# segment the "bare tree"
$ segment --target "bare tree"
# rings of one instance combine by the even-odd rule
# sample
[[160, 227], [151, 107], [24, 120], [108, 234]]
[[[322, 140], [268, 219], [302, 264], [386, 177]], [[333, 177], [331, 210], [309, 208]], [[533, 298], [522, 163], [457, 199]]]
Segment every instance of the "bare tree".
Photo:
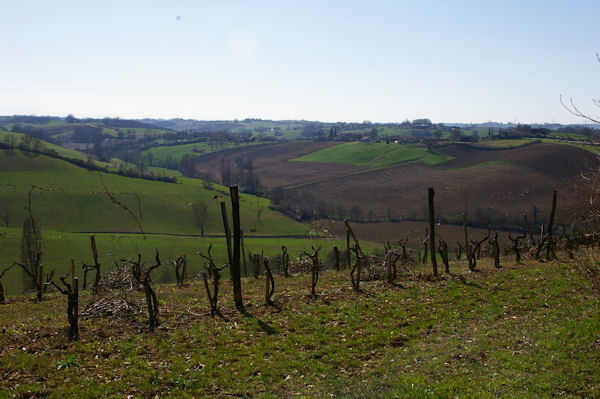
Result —
[[195, 224], [200, 228], [201, 236], [205, 238], [205, 228], [208, 218], [208, 214], [209, 202], [201, 200], [191, 204], [192, 210], [193, 211]]
[[137, 193], [133, 193], [137, 200], [138, 208], [138, 216], [124, 203], [118, 200], [113, 192], [110, 191], [105, 184], [101, 174], [99, 174], [100, 180], [103, 187], [104, 188], [104, 192], [114, 204], [125, 210], [132, 218], [137, 225], [145, 241], [146, 240], [146, 236], [138, 217], [140, 218], [144, 217], [141, 211], [141, 202], [140, 198]]
[[35, 189], [40, 188], [34, 185], [30, 190], [28, 196], [28, 215], [25, 219], [23, 225], [22, 235], [20, 248], [21, 256], [20, 262], [16, 262], [29, 277], [36, 291], [37, 297], [37, 301], [41, 303], [44, 289], [43, 274], [43, 266], [41, 262], [42, 257], [43, 243], [41, 228], [33, 214], [32, 209], [32, 194]]
[[[600, 118], [590, 116], [590, 114], [583, 112], [577, 107], [572, 98], [570, 98], [567, 104], [563, 98], [561, 94], [560, 101], [563, 106], [567, 111], [573, 115], [587, 120], [594, 123], [600, 123]], [[600, 99], [596, 98], [591, 100], [595, 106], [600, 107]], [[600, 57], [598, 53], [596, 53], [596, 58], [599, 63], [600, 61]]]

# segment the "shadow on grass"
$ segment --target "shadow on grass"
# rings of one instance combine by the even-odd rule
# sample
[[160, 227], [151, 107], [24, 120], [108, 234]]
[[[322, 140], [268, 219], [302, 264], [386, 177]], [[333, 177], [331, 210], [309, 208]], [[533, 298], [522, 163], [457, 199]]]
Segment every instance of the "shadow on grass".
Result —
[[273, 335], [277, 334], [277, 331], [272, 327], [257, 317], [249, 313], [246, 309], [247, 308], [241, 308], [243, 309], [239, 309], [241, 314], [246, 318], [251, 319], [255, 319], [261, 329], [262, 330], [268, 335]]

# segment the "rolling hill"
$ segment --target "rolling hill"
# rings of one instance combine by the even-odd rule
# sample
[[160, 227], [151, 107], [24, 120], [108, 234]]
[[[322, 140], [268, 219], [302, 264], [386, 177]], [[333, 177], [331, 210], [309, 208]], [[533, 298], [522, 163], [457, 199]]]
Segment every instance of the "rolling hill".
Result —
[[[227, 150], [202, 157], [196, 165], [197, 170], [216, 179], [220, 176], [219, 166], [228, 160], [234, 163], [238, 159], [252, 159], [254, 172], [263, 188], [281, 188], [273, 198], [276, 206], [298, 217], [348, 218], [365, 223], [426, 219], [427, 205], [427, 187], [435, 187], [437, 212], [441, 223], [459, 223], [463, 212], [467, 213], [470, 224], [487, 228], [521, 228], [523, 213], [538, 227], [549, 217], [552, 191], [559, 190], [559, 220], [570, 223], [578, 219], [577, 212], [582, 209], [585, 186], [580, 174], [596, 170], [599, 162], [593, 153], [574, 146], [528, 140], [506, 140], [500, 142], [442, 145], [429, 149], [420, 144], [410, 144], [309, 142], [283, 143]], [[393, 240], [404, 235], [405, 231], [399, 230], [387, 238]]]

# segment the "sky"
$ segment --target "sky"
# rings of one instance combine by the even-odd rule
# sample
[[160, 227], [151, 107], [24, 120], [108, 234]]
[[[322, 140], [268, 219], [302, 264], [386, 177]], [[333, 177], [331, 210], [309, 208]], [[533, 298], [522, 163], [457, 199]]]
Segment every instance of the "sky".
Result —
[[0, 0], [0, 115], [20, 114], [89, 117], [154, 118], [184, 118], [204, 120], [226, 120], [250, 118], [362, 122], [395, 122], [427, 117], [435, 122], [583, 123], [564, 109], [558, 98], [572, 98], [582, 111], [598, 118], [600, 111], [591, 100], [600, 96], [600, 62], [595, 58], [600, 49], [597, 18], [600, 13], [600, 1], [507, 0], [335, 1], [280, 0], [274, 1], [134, 1], [60, 1]]

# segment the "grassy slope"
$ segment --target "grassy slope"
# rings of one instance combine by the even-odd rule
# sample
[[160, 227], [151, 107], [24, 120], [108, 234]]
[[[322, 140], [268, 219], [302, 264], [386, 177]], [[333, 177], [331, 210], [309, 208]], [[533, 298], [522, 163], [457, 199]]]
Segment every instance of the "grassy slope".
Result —
[[[75, 159], [84, 160], [88, 160], [88, 155], [78, 151], [67, 148], [41, 140], [42, 145], [46, 149], [53, 150], [65, 157]], [[129, 168], [135, 168], [135, 165], [126, 162], [116, 158], [112, 158], [109, 163], [95, 160], [94, 163], [102, 167], [106, 167], [110, 170], [117, 171], [122, 164]], [[149, 167], [146, 172], [152, 172], [169, 176], [173, 176], [177, 177], [181, 175], [178, 171], [155, 167]], [[20, 133], [9, 132], [0, 130], [0, 142], [3, 142], [7, 136], [12, 136], [16, 138], [18, 144], [24, 135]]]
[[170, 285], [157, 287], [163, 325], [154, 333], [145, 332], [143, 319], [94, 319], [81, 321], [81, 342], [68, 344], [65, 335], [64, 297], [57, 295], [39, 305], [23, 300], [10, 300], [1, 313], [0, 395], [76, 396], [87, 397], [161, 396], [186, 397], [210, 396], [319, 397], [404, 397], [419, 398], [442, 397], [597, 397], [600, 390], [600, 295], [576, 264], [556, 263], [508, 267], [465, 275], [463, 279], [447, 276], [438, 281], [404, 277], [400, 286], [387, 286], [379, 282], [363, 283], [364, 294], [352, 293], [346, 273], [323, 272], [317, 288], [319, 299], [307, 299], [310, 276], [276, 277], [275, 307], [264, 306], [264, 280], [244, 280], [243, 289], [248, 314], [243, 316], [234, 311], [228, 281], [224, 280], [220, 302], [225, 319], [212, 319], [206, 314], [208, 305], [200, 284], [196, 283], [179, 290]]
[[[62, 147], [58, 145], [53, 144], [40, 140], [45, 148], [55, 150], [59, 154], [65, 157], [77, 159], [85, 160], [87, 159], [87, 155], [77, 151]], [[0, 141], [4, 142], [7, 136], [13, 136], [17, 141], [17, 145], [25, 134], [19, 133], [9, 132], [0, 130]], [[103, 166], [106, 166], [106, 163], [99, 162], [97, 163]]]
[[393, 166], [394, 165], [412, 161], [421, 161], [429, 165], [436, 165], [452, 158], [428, 149], [424, 146], [419, 144], [400, 145], [396, 144], [376, 143], [364, 143], [352, 142], [338, 145], [321, 150], [293, 160], [295, 161], [314, 162], [327, 162], [346, 163], [361, 166], [376, 168]]
[[[0, 228], [0, 253], [3, 265], [7, 265], [18, 259], [21, 227], [26, 214], [25, 207], [29, 191], [34, 184], [53, 191], [34, 190], [32, 197], [32, 208], [41, 225], [45, 239], [45, 252], [43, 260], [47, 270], [56, 268], [59, 273], [66, 269], [70, 257], [89, 262], [89, 234], [75, 232], [111, 232], [97, 236], [103, 265], [112, 265], [112, 253], [117, 260], [139, 251], [146, 257], [151, 257], [155, 247], [160, 249], [164, 259], [175, 257], [184, 252], [192, 254], [214, 242], [216, 246], [214, 253], [219, 260], [223, 260], [225, 251], [221, 244], [222, 238], [202, 239], [191, 237], [176, 237], [182, 234], [199, 235], [200, 231], [193, 221], [193, 213], [188, 203], [204, 200], [209, 204], [209, 214], [206, 225], [207, 235], [223, 235], [219, 201], [225, 201], [230, 211], [230, 201], [223, 186], [213, 185], [217, 191], [204, 188], [201, 180], [181, 178], [182, 184], [168, 184], [102, 173], [103, 179], [109, 189], [139, 217], [136, 193], [140, 199], [142, 216], [139, 220], [147, 233], [164, 233], [149, 237], [145, 242], [141, 236], [124, 234], [128, 232], [140, 232], [134, 220], [128, 213], [111, 202], [105, 193], [98, 173], [87, 171], [65, 162], [43, 156], [28, 158], [16, 151], [10, 155], [0, 150], [0, 205], [9, 209], [9, 227]], [[260, 236], [306, 235], [310, 228], [269, 209], [270, 200], [249, 195], [241, 194], [241, 223], [247, 237]], [[296, 244], [270, 239], [253, 246], [248, 242], [248, 249], [265, 249], [274, 255], [285, 242], [292, 252], [310, 248], [310, 240], [298, 240]], [[10, 292], [19, 292], [22, 286], [19, 275], [12, 273], [5, 277]], [[260, 210], [260, 220], [256, 222]], [[196, 266], [200, 267], [199, 257]]]
[[[98, 173], [84, 170], [68, 163], [42, 156], [29, 159], [17, 151], [12, 155], [0, 154], [0, 200], [7, 201], [11, 210], [11, 226], [20, 227], [25, 214], [24, 206], [30, 189], [34, 184], [54, 190], [48, 192], [34, 191], [32, 211], [39, 217], [42, 226], [47, 229], [67, 231], [99, 231], [138, 232], [136, 224], [125, 211], [112, 203], [105, 193]], [[222, 231], [219, 202], [223, 200], [230, 204], [223, 192], [203, 188], [200, 181], [183, 180], [183, 184], [171, 184], [124, 177], [111, 174], [101, 174], [106, 185], [116, 196], [137, 214], [138, 202], [135, 193], [140, 197], [141, 223], [146, 232], [181, 234], [198, 234], [199, 230], [193, 223], [190, 203], [203, 200], [209, 203], [209, 215], [206, 227], [208, 233], [216, 234]], [[241, 195], [241, 224], [247, 229], [257, 228], [258, 234], [275, 235], [305, 234], [307, 227], [268, 209], [268, 202], [250, 195]], [[254, 223], [260, 210], [260, 224]], [[223, 187], [214, 184], [215, 189], [225, 191]]]

